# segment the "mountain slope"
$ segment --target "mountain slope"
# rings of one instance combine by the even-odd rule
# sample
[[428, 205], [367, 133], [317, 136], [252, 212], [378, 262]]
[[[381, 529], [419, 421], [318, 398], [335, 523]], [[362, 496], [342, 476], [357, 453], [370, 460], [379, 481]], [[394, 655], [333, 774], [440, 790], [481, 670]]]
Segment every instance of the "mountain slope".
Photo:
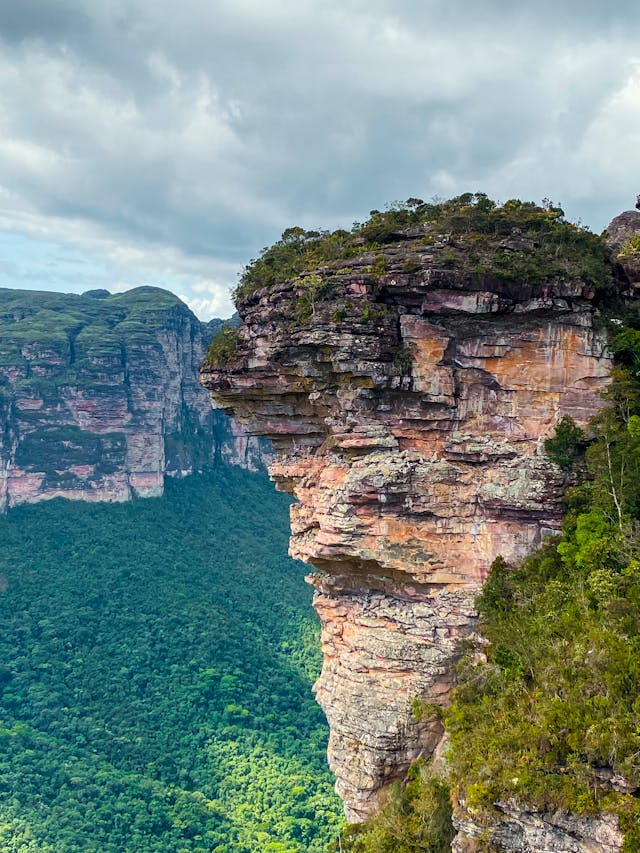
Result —
[[0, 289], [0, 508], [56, 496], [89, 500], [126, 500], [132, 495], [148, 496], [162, 493], [165, 475], [180, 476], [209, 464], [217, 456], [253, 468], [262, 466], [260, 446], [220, 412], [212, 412], [208, 397], [198, 383], [197, 371], [214, 327], [201, 323], [177, 297], [158, 288], [144, 287], [112, 296], [101, 290], [79, 295]]

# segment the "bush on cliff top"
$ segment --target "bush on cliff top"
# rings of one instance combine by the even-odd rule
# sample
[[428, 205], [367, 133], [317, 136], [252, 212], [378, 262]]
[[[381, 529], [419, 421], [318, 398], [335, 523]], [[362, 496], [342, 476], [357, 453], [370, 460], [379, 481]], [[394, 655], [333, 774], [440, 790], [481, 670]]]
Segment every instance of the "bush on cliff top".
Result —
[[[393, 203], [384, 211], [373, 210], [365, 223], [355, 223], [350, 231], [309, 231], [299, 227], [288, 228], [273, 245], [262, 250], [259, 257], [247, 265], [233, 296], [237, 303], [254, 292], [294, 279], [302, 273], [338, 260], [356, 256], [408, 238], [412, 228], [420, 228], [416, 236], [429, 244], [429, 250], [441, 254], [444, 264], [449, 251], [451, 265], [460, 265], [466, 273], [476, 272], [510, 279], [537, 283], [557, 277], [579, 277], [595, 287], [606, 288], [611, 277], [603, 241], [583, 228], [565, 221], [563, 210], [545, 199], [541, 205], [512, 199], [499, 206], [482, 193], [466, 193], [449, 200], [426, 203], [419, 199], [410, 199], [404, 203]], [[514, 233], [533, 242], [531, 246], [520, 251], [506, 250], [498, 245], [502, 239]], [[437, 247], [438, 236], [463, 238], [460, 255], [446, 247]], [[381, 272], [374, 270], [374, 277], [379, 278]]]

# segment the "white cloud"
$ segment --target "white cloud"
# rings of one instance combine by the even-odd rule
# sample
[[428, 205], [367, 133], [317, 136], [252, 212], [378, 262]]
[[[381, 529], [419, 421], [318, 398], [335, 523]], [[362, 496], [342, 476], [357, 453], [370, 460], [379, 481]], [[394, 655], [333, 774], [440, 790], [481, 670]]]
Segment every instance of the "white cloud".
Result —
[[206, 321], [215, 318], [226, 318], [231, 316], [234, 310], [230, 299], [226, 298], [220, 293], [217, 285], [211, 282], [213, 295], [209, 297], [204, 296], [194, 297], [187, 294], [177, 294], [199, 318]]

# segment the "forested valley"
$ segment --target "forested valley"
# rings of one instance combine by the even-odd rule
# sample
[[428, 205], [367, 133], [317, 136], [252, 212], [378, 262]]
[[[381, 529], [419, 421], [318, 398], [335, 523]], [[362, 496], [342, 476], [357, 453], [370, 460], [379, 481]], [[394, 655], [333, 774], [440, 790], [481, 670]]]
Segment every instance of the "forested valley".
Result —
[[169, 482], [164, 497], [123, 504], [91, 504], [58, 500], [16, 508], [0, 520], [0, 847], [6, 853], [75, 853], [153, 853], [227, 853], [320, 853], [340, 831], [341, 810], [325, 760], [327, 725], [310, 689], [320, 665], [318, 630], [302, 566], [287, 558], [288, 501], [262, 476], [222, 467], [201, 475]]

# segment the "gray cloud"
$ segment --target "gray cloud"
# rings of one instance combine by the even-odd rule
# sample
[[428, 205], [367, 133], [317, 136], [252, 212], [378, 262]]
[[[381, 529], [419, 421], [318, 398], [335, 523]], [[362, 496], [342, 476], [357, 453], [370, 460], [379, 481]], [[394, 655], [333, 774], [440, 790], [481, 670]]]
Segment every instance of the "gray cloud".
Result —
[[498, 198], [550, 196], [598, 230], [639, 192], [640, 110], [640, 7], [635, 0], [608, 5], [597, 0], [544, 0], [535, 4], [426, 0], [349, 0], [345, 2], [278, 0], [159, 0], [150, 4], [135, 0], [20, 0], [0, 0], [0, 224], [6, 229], [70, 241], [156, 276], [209, 283], [211, 293], [230, 280], [230, 274], [289, 224], [343, 226], [394, 199], [481, 189]]

